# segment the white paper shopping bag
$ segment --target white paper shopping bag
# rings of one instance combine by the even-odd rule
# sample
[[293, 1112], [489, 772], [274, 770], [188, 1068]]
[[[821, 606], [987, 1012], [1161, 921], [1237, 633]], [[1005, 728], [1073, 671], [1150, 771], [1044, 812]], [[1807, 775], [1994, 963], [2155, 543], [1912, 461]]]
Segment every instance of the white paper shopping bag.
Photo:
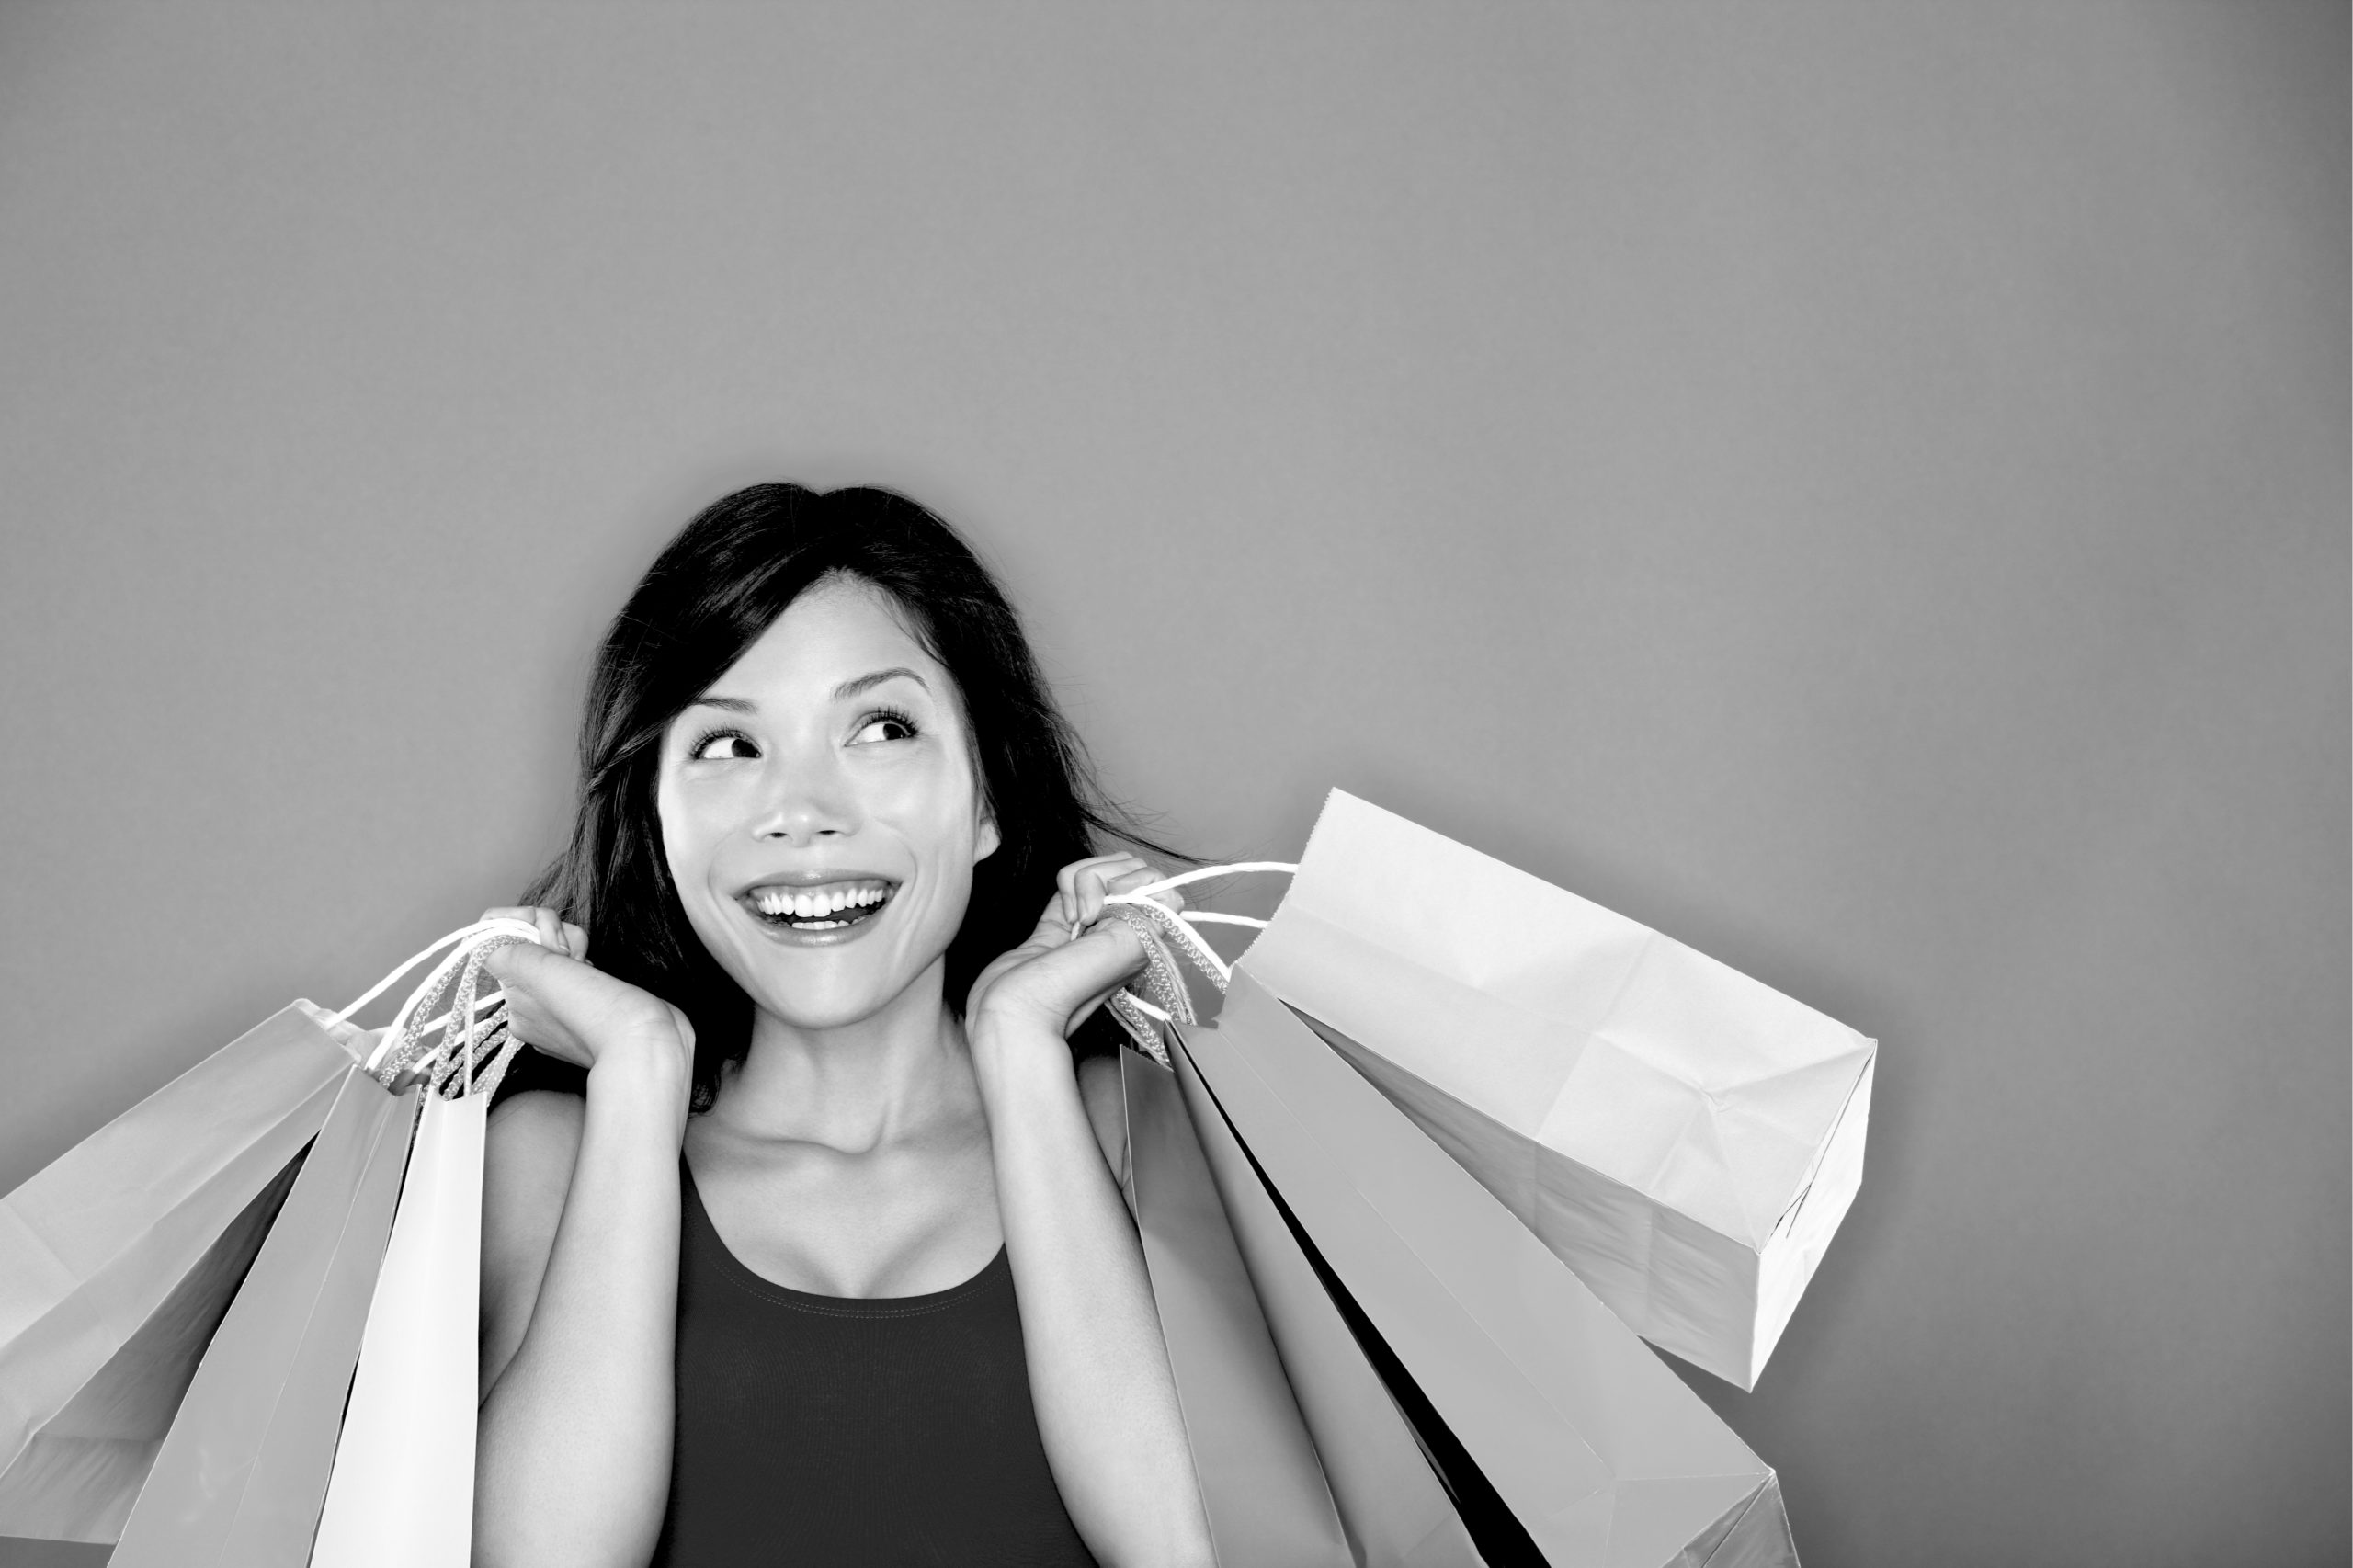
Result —
[[1286, 898], [1238, 965], [1310, 1019], [1329, 1042], [1487, 1187], [1638, 1334], [1740, 1387], [1753, 1387], [1859, 1184], [1876, 1042], [1643, 926], [1336, 790], [1330, 794]]
[[452, 1098], [426, 1096], [408, 1172], [369, 1312], [313, 1553], [311, 1568], [463, 1568], [470, 1562], [477, 1405], [480, 1222], [488, 1095]]

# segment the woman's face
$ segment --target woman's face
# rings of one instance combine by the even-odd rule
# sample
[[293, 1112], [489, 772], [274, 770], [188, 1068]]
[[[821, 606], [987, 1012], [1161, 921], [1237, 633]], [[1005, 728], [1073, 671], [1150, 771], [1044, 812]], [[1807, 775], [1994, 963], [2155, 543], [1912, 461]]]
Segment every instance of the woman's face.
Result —
[[800, 1028], [836, 1028], [874, 1015], [943, 955], [964, 918], [974, 864], [998, 847], [998, 833], [982, 805], [961, 697], [948, 674], [910, 634], [888, 597], [861, 580], [835, 577], [807, 589], [709, 690], [672, 722], [664, 740], [656, 801], [667, 862], [688, 920], [710, 953], [760, 1008]]

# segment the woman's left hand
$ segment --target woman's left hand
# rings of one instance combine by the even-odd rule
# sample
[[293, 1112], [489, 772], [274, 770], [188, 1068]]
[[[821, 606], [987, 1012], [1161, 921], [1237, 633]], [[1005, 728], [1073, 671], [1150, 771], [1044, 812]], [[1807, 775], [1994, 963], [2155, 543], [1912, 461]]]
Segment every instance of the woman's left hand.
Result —
[[[1014, 1022], [1044, 1028], [1059, 1039], [1074, 1031], [1120, 983], [1142, 970], [1145, 960], [1140, 937], [1121, 920], [1102, 920], [1106, 896], [1146, 886], [1165, 875], [1133, 854], [1099, 856], [1065, 865], [1057, 875], [1058, 890], [1028, 942], [998, 958], [975, 980], [967, 1006], [968, 1021], [976, 1034], [983, 1025]], [[1150, 896], [1173, 911], [1183, 907], [1182, 892], [1171, 890]]]

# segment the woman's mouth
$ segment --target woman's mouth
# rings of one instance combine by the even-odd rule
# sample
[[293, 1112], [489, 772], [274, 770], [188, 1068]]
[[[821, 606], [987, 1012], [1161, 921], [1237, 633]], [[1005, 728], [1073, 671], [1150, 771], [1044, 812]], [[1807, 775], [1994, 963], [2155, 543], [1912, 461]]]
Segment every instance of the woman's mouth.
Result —
[[878, 878], [856, 878], [813, 884], [770, 883], [754, 886], [739, 895], [741, 902], [757, 918], [769, 927], [813, 934], [846, 931], [870, 919], [888, 903], [898, 884]]

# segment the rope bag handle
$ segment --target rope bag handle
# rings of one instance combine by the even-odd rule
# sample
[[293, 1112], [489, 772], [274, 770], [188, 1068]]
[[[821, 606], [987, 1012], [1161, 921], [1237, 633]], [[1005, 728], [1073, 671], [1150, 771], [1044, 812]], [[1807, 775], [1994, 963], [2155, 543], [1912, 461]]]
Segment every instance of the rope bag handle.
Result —
[[[424, 1080], [432, 1093], [453, 1098], [494, 1093], [523, 1043], [511, 1028], [506, 1001], [502, 992], [480, 994], [485, 961], [498, 949], [540, 938], [534, 926], [507, 917], [477, 922], [445, 935], [408, 959], [331, 1019], [342, 1024], [443, 949], [450, 949], [409, 994], [364, 1062], [361, 1068], [394, 1093]], [[427, 1017], [447, 994], [447, 1009]], [[439, 1029], [438, 1043], [429, 1038]]]
[[[329, 1020], [342, 1025], [442, 949], [449, 949], [409, 994], [361, 1066], [390, 1091], [426, 1080], [431, 1092], [451, 1097], [494, 1093], [523, 1043], [513, 1032], [504, 993], [480, 994], [485, 961], [499, 948], [540, 939], [535, 926], [513, 918], [494, 918], [469, 925], [442, 936], [399, 965]], [[1193, 869], [1107, 898], [1105, 912], [1135, 928], [1145, 950], [1146, 972], [1108, 998], [1108, 1009], [1144, 1052], [1165, 1066], [1168, 1061], [1158, 1026], [1199, 1021], [1175, 959], [1180, 954], [1222, 994], [1232, 969], [1194, 928], [1200, 924], [1222, 924], [1264, 929], [1266, 919], [1204, 910], [1172, 911], [1151, 896], [1208, 879], [1255, 873], [1295, 874], [1295, 862], [1251, 861]], [[433, 1014], [447, 994], [447, 1009]]]
[[1267, 920], [1211, 911], [1172, 911], [1151, 896], [1197, 881], [1237, 874], [1266, 873], [1296, 874], [1297, 863], [1252, 861], [1205, 868], [1172, 876], [1129, 892], [1106, 896], [1105, 912], [1134, 928], [1144, 949], [1146, 971], [1106, 1000], [1107, 1007], [1144, 1053], [1164, 1066], [1170, 1065], [1160, 1027], [1166, 1024], [1199, 1022], [1175, 957], [1181, 955], [1222, 994], [1230, 983], [1232, 969], [1195, 929], [1200, 924], [1237, 925], [1263, 930]]

